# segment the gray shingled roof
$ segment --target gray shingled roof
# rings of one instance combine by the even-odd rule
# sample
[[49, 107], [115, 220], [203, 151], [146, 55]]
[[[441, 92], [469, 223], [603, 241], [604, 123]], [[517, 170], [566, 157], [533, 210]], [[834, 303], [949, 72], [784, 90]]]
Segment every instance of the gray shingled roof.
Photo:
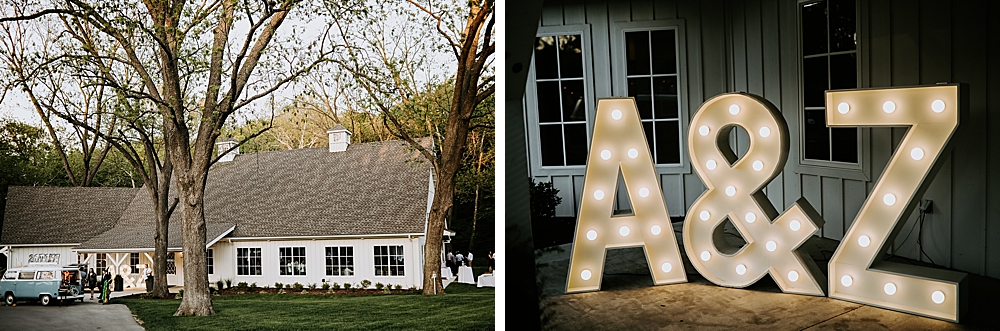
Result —
[[[210, 171], [205, 196], [207, 240], [212, 240], [234, 225], [233, 237], [271, 237], [423, 233], [426, 216], [431, 165], [401, 140], [375, 143], [352, 144], [346, 151], [330, 153], [326, 147], [238, 155], [233, 161], [216, 163]], [[114, 228], [84, 243], [79, 249], [152, 248], [153, 218], [152, 204], [147, 194], [137, 194]], [[180, 205], [171, 218], [170, 248], [180, 247]], [[429, 145], [431, 139], [423, 139], [422, 143]]]
[[60, 244], [81, 243], [111, 228], [139, 190], [134, 188], [74, 187], [27, 187], [11, 186], [8, 191], [2, 236], [0, 244], [4, 245], [17, 244]]

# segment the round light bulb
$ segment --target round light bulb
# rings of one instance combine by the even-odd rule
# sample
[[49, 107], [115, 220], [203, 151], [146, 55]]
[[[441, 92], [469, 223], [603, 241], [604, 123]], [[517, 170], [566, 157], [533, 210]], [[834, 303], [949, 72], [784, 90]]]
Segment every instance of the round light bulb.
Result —
[[603, 191], [601, 190], [596, 190], [594, 193], [594, 198], [597, 200], [601, 200], [603, 199], [605, 195]]
[[629, 149], [627, 153], [630, 158], [635, 159], [638, 155], [638, 154], [637, 150], [633, 148], [634, 149]]
[[741, 264], [740, 264], [736, 266], [736, 271], [739, 275], [743, 275], [745, 274], [747, 270], [745, 265]]
[[842, 114], [846, 114], [849, 112], [850, 108], [850, 106], [845, 102], [840, 102], [842, 103], [838, 104], [838, 112]]
[[701, 136], [706, 136], [710, 133], [710, 129], [706, 126], [705, 127], [704, 125], [699, 127], [698, 131]]
[[768, 251], [772, 251], [772, 252], [776, 250], [776, 243], [773, 241], [768, 241], [765, 246]]
[[885, 113], [892, 113], [895, 111], [896, 107], [895, 103], [891, 101], [886, 101], [883, 105], [883, 109]]
[[584, 269], [581, 273], [581, 278], [584, 280], [589, 280], [591, 277], [592, 276], [591, 271]]
[[752, 167], [755, 171], [761, 171], [763, 168], [763, 162], [758, 160], [753, 162]]
[[801, 227], [801, 225], [799, 221], [797, 220], [792, 220], [789, 224], [790, 229], [793, 231], [798, 231]]
[[672, 270], [672, 266], [671, 263], [667, 262], [668, 263], [663, 263], [661, 266], [661, 270], [666, 273], [670, 272]]
[[770, 134], [771, 133], [769, 128], [765, 126], [766, 127], [762, 127], [759, 131], [760, 136], [764, 137], [768, 137]]
[[699, 215], [700, 219], [703, 221], [707, 221], [710, 217], [710, 213], [707, 211], [701, 211]]
[[932, 294], [932, 301], [937, 304], [940, 304], [944, 302], [945, 298], [945, 296], [943, 292], [939, 291], [934, 291]]
[[749, 223], [754, 223], [756, 220], [756, 216], [754, 213], [750, 212], [745, 215], [745, 220]]
[[608, 150], [603, 150], [600, 154], [601, 158], [605, 160], [608, 160], [611, 156], [611, 152]]
[[591, 241], [596, 239], [597, 237], [597, 232], [593, 230], [589, 230], [586, 235], [587, 239], [591, 240]]
[[787, 277], [789, 280], [789, 281], [793, 282], [797, 281], [799, 276], [797, 272], [793, 270], [789, 272]]
[[893, 295], [895, 294], [897, 290], [896, 286], [892, 283], [886, 283], [884, 287], [884, 292], [889, 295]]
[[883, 198], [883, 202], [887, 205], [891, 205], [895, 204], [896, 200], [896, 198], [893, 194], [889, 193], [891, 194], [886, 194]]
[[733, 196], [736, 194], [736, 190], [734, 186], [728, 186], [725, 191], [725, 193], [729, 196]]
[[651, 227], [651, 233], [654, 235], [659, 235], [661, 232], [661, 228], [659, 225], [655, 225]]
[[613, 119], [617, 120], [621, 119], [622, 115], [622, 113], [620, 110], [616, 109], [612, 111], [611, 115]]
[[737, 115], [740, 111], [740, 107], [737, 105], [734, 104], [729, 107], [729, 112], [733, 115]]
[[717, 166], [717, 162], [713, 160], [708, 160], [706, 163], [706, 167], [708, 170], [712, 170], [716, 169]]
[[871, 242], [869, 237], [866, 235], [861, 235], [858, 240], [859, 245], [862, 247], [867, 247], [869, 246]]
[[625, 236], [627, 236], [630, 232], [629, 228], [626, 226], [621, 226], [619, 230], [620, 235]]
[[945, 103], [941, 100], [935, 100], [934, 102], [933, 100], [931, 107], [934, 112], [939, 113], [945, 110]]
[[648, 196], [649, 194], [649, 190], [646, 188], [644, 187], [639, 189], [639, 195], [644, 198]]
[[710, 259], [711, 255], [708, 251], [702, 251], [700, 255], [701, 260], [706, 261], [707, 261]]
[[841, 284], [844, 286], [848, 287], [852, 285], [853, 284], [853, 280], [852, 277], [844, 275], [841, 279]]
[[912, 149], [910, 154], [913, 159], [916, 160], [921, 160], [924, 156], [924, 151], [920, 148], [915, 148], [913, 149]]

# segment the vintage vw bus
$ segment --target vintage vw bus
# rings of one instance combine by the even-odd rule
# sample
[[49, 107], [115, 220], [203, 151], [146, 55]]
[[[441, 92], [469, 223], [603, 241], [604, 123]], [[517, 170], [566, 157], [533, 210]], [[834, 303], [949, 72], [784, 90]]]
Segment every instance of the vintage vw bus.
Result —
[[78, 300], [82, 302], [84, 298], [80, 270], [73, 267], [63, 267], [51, 265], [30, 265], [26, 267], [12, 268], [7, 270], [0, 279], [0, 292], [3, 296], [4, 303], [10, 306], [20, 300], [39, 301], [42, 305], [47, 306], [58, 300], [69, 301]]

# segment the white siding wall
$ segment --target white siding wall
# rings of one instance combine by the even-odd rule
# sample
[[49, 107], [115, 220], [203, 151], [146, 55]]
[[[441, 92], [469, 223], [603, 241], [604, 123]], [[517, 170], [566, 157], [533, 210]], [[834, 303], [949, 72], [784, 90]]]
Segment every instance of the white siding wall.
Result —
[[[304, 285], [315, 283], [319, 286], [324, 279], [330, 283], [335, 282], [341, 284], [348, 282], [357, 284], [366, 279], [372, 282], [372, 286], [377, 283], [390, 284], [400, 284], [405, 288], [413, 286], [422, 287], [422, 262], [420, 239], [415, 238], [375, 239], [278, 240], [268, 241], [235, 241], [231, 243], [221, 241], [215, 245], [215, 275], [210, 276], [210, 280], [232, 278], [234, 285], [240, 282], [255, 283], [260, 287], [267, 286], [273, 287], [275, 282], [286, 284], [300, 283]], [[375, 276], [373, 254], [373, 247], [384, 245], [403, 245], [405, 271], [403, 276]], [[325, 249], [329, 246], [353, 246], [355, 271], [354, 276], [327, 276], [325, 272]], [[279, 276], [279, 247], [306, 247], [306, 276]], [[236, 248], [249, 248], [256, 247], [261, 248], [262, 258], [262, 276], [236, 276]]]
[[62, 265], [77, 263], [77, 253], [71, 250], [75, 246], [47, 246], [45, 247], [12, 247], [8, 257], [8, 267], [18, 267], [27, 265], [30, 254], [51, 254], [55, 253], [60, 254], [60, 260], [59, 264]]

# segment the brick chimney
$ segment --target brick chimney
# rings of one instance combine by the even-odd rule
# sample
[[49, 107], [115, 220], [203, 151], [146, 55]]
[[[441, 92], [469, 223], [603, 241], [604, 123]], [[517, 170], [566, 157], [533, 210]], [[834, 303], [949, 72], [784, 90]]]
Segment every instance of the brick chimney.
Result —
[[334, 127], [326, 131], [329, 135], [329, 152], [342, 152], [346, 150], [350, 144], [350, 140], [351, 132], [346, 129], [343, 125], [338, 124]]

